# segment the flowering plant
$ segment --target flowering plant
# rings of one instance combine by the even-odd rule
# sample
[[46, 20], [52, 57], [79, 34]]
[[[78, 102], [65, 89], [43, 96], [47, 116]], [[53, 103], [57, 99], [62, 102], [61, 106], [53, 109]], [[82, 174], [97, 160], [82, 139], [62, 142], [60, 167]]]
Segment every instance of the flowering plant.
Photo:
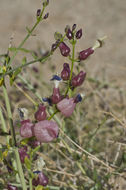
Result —
[[[12, 65], [15, 57], [19, 51], [20, 51], [27, 40], [32, 34], [34, 30], [41, 21], [48, 18], [49, 13], [44, 14], [45, 9], [48, 5], [50, 1], [46, 0], [43, 3], [42, 9], [38, 9], [36, 17], [37, 17], [36, 22], [32, 28], [32, 29], [27, 28], [27, 35], [17, 48], [9, 47], [7, 54], [3, 55], [4, 62], [2, 66], [0, 66], [0, 85], [3, 90], [7, 112], [7, 119], [9, 123], [9, 128], [7, 128], [6, 121], [3, 114], [3, 111], [0, 107], [0, 114], [2, 130], [1, 135], [6, 136], [6, 146], [1, 147], [0, 158], [3, 163], [5, 163], [8, 173], [13, 176], [11, 180], [4, 179], [3, 185], [9, 190], [16, 190], [21, 189], [26, 190], [31, 189], [40, 190], [49, 189], [53, 188], [49, 185], [49, 180], [43, 170], [43, 166], [37, 153], [42, 151], [43, 144], [56, 143], [60, 141], [61, 135], [65, 131], [61, 128], [61, 124], [59, 117], [58, 119], [57, 114], [60, 114], [60, 118], [69, 118], [73, 114], [75, 110], [78, 105], [77, 104], [83, 100], [84, 94], [82, 93], [77, 93], [78, 88], [83, 84], [86, 78], [86, 71], [79, 68], [80, 63], [84, 61], [94, 53], [97, 48], [101, 47], [103, 42], [104, 38], [98, 39], [95, 44], [91, 47], [81, 51], [76, 55], [75, 48], [77, 43], [82, 37], [82, 29], [78, 29], [75, 23], [72, 27], [68, 26], [65, 27], [65, 34], [55, 33], [55, 41], [52, 46], [49, 52], [45, 55], [41, 57], [36, 57], [34, 54], [34, 60], [27, 62], [25, 57], [22, 61], [22, 64], [16, 67]], [[33, 92], [34, 88], [21, 76], [21, 72], [23, 72], [23, 68], [31, 64], [38, 62], [42, 63], [46, 61], [50, 57], [54, 54], [57, 49], [59, 49], [60, 54], [68, 59], [68, 62], [63, 63], [63, 68], [59, 74], [54, 73], [54, 74], [50, 80], [55, 83], [54, 84], [51, 94], [47, 97], [41, 97], [38, 93], [34, 93], [38, 98], [40, 103], [36, 103], [33, 99], [32, 101], [35, 105], [34, 118], [30, 117], [25, 118], [23, 110], [19, 110], [20, 116], [20, 129], [16, 133], [16, 127], [14, 123], [11, 106], [7, 91], [7, 87], [5, 79], [9, 75], [10, 85], [15, 84], [16, 80], [19, 79], [26, 84], [29, 89]], [[13, 55], [10, 57], [10, 51], [13, 51]], [[34, 168], [34, 163], [39, 164]], [[67, 145], [68, 151], [71, 151], [68, 146]], [[78, 167], [80, 167], [79, 162], [77, 162]], [[38, 72], [35, 67], [35, 72]], [[19, 83], [18, 85], [20, 90]]]

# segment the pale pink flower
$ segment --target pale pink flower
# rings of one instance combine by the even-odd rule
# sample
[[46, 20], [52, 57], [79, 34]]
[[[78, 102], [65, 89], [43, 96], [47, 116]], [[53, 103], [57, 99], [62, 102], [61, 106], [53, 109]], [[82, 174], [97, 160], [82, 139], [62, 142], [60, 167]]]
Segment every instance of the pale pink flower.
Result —
[[42, 120], [44, 121], [41, 121], [35, 124], [34, 130], [34, 134], [38, 141], [41, 142], [47, 143], [51, 141], [56, 138], [57, 138], [59, 130], [58, 125], [57, 126], [56, 122], [47, 120]]
[[67, 117], [71, 116], [71, 115], [73, 112], [76, 105], [75, 101], [74, 103], [74, 98], [71, 98], [67, 99], [69, 98], [64, 98], [64, 99], [60, 101], [57, 105], [58, 110], [60, 110], [60, 111], [63, 115]]

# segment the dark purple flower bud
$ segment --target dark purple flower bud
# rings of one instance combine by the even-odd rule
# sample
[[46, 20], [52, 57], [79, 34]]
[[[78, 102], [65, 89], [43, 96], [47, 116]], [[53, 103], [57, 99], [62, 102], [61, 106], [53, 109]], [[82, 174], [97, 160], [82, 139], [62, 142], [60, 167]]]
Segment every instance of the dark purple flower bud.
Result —
[[35, 73], [38, 73], [39, 71], [37, 67], [33, 66], [32, 68]]
[[69, 27], [66, 32], [66, 35], [69, 40], [71, 40], [73, 38], [73, 34], [71, 30], [70, 29]]
[[72, 79], [71, 83], [73, 87], [76, 87], [82, 85], [82, 83], [83, 83], [86, 76], [86, 72], [80, 71], [80, 73], [72, 78]]
[[75, 103], [73, 98], [67, 99], [69, 98], [64, 98], [64, 99], [60, 101], [57, 105], [58, 110], [65, 116], [67, 117], [71, 116], [71, 115], [73, 112], [76, 105], [76, 103]]
[[82, 96], [79, 94], [75, 97], [74, 102], [77, 103], [82, 101]]
[[37, 121], [41, 121], [46, 119], [47, 116], [46, 111], [46, 106], [45, 106], [42, 104], [40, 104], [38, 110], [35, 114], [35, 118]]
[[77, 31], [76, 34], [76, 38], [79, 39], [82, 37], [82, 29], [81, 29]]
[[53, 43], [51, 49], [52, 52], [56, 50], [57, 46], [57, 44], [55, 43]]
[[34, 131], [35, 136], [39, 142], [43, 142], [46, 143], [50, 142], [54, 139], [57, 138], [59, 130], [58, 125], [57, 126], [56, 122], [48, 120], [43, 120], [45, 121], [41, 121], [35, 124]]
[[[48, 183], [48, 178], [47, 177], [43, 172], [37, 171], [37, 175], [38, 174], [37, 178], [32, 180], [32, 184], [35, 186], [39, 185], [46, 186]], [[34, 173], [35, 173], [35, 172], [34, 171]]]
[[94, 50], [91, 48], [87, 48], [89, 49], [84, 50], [79, 53], [79, 60], [81, 61], [87, 59], [88, 57], [89, 56], [94, 53]]
[[76, 28], [76, 24], [73, 24], [72, 29], [73, 32]]
[[38, 186], [39, 185], [39, 181], [38, 176], [36, 179], [35, 177], [32, 181], [32, 185], [34, 186]]
[[63, 42], [61, 42], [59, 46], [60, 51], [63, 56], [67, 57], [68, 56], [70, 52], [70, 48]]
[[61, 73], [61, 78], [64, 80], [69, 80], [70, 74], [70, 68], [68, 63], [64, 63], [62, 72]]
[[55, 88], [54, 86], [53, 91], [53, 93], [51, 97], [51, 100], [53, 104], [57, 104], [60, 100], [61, 102], [62, 96], [60, 95], [60, 91], [59, 88]]
[[68, 25], [66, 25], [65, 29], [65, 33], [67, 33], [68, 29], [70, 29], [70, 26]]
[[41, 171], [38, 175], [39, 181], [39, 185], [46, 186], [48, 183], [48, 179], [46, 175], [42, 172]]
[[7, 189], [10, 190], [17, 190], [19, 189], [15, 186], [10, 185], [12, 184], [8, 184]]
[[21, 163], [24, 163], [25, 157], [28, 157], [29, 159], [29, 155], [27, 153], [27, 147], [26, 146], [24, 147], [19, 148], [19, 152]]
[[46, 13], [43, 18], [43, 19], [47, 19], [49, 15], [49, 13]]
[[41, 13], [41, 9], [38, 9], [37, 12], [36, 16], [37, 14], [37, 17], [39, 17]]
[[21, 121], [20, 133], [21, 137], [23, 137], [28, 138], [33, 136], [33, 130], [34, 124], [28, 119], [29, 120], [25, 120]]

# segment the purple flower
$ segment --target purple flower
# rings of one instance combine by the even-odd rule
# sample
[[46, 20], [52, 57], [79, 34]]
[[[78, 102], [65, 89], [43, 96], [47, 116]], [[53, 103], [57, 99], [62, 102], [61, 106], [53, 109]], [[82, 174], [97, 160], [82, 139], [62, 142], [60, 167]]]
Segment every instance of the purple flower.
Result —
[[53, 139], [57, 138], [59, 130], [58, 125], [55, 123], [57, 122], [46, 120], [42, 121], [41, 121], [35, 124], [34, 130], [34, 134], [38, 141], [41, 142], [47, 143], [52, 141]]
[[94, 53], [94, 50], [91, 48], [87, 48], [89, 49], [84, 50], [79, 53], [79, 60], [81, 61], [87, 59], [90, 55]]
[[35, 114], [35, 119], [39, 121], [45, 120], [47, 116], [46, 111], [46, 106], [45, 106], [42, 104], [40, 104], [38, 110]]
[[70, 48], [63, 42], [61, 42], [59, 46], [60, 51], [63, 56], [67, 57], [68, 56], [70, 52]]
[[86, 72], [80, 71], [80, 73], [72, 78], [71, 84], [74, 88], [75, 87], [82, 85], [82, 84], [84, 81], [86, 76]]
[[34, 124], [28, 119], [29, 120], [25, 120], [21, 121], [20, 133], [21, 137], [28, 138], [33, 136], [33, 132]]
[[48, 183], [48, 179], [46, 175], [42, 172], [39, 171], [38, 174], [37, 178], [32, 180], [32, 184], [35, 186], [39, 185], [46, 186]]
[[61, 78], [64, 80], [69, 80], [70, 75], [70, 71], [69, 64], [68, 63], [64, 63], [62, 72], [61, 73]]
[[73, 112], [76, 105], [75, 101], [74, 103], [74, 98], [69, 98], [71, 99], [65, 98], [64, 99], [60, 101], [57, 105], [58, 110], [60, 110], [60, 111], [63, 115], [67, 117], [71, 116]]
[[81, 29], [77, 31], [76, 34], [76, 38], [79, 39], [82, 37], [82, 29]]
[[25, 159], [25, 157], [28, 157], [29, 159], [29, 155], [27, 153], [27, 147], [25, 146], [20, 148], [19, 149], [19, 153], [21, 162], [24, 163]]

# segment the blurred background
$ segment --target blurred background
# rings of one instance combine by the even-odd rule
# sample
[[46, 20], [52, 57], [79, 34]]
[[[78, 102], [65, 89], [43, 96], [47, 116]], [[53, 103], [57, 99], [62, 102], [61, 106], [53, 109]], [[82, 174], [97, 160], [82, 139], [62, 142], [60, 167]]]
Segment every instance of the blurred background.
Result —
[[[126, 0], [78, 0], [50, 0], [50, 4], [46, 10], [50, 13], [49, 18], [38, 26], [35, 32], [36, 36], [29, 39], [25, 45], [25, 47], [29, 47], [34, 50], [35, 50], [38, 45], [43, 49], [50, 49], [51, 45], [54, 41], [54, 32], [57, 31], [63, 33], [66, 25], [72, 26], [75, 22], [78, 26], [78, 28], [83, 28], [83, 38], [79, 41], [77, 51], [81, 50], [89, 47], [93, 45], [96, 39], [105, 35], [109, 36], [107, 37], [105, 46], [97, 51], [88, 62], [87, 67], [92, 76], [100, 77], [104, 73], [106, 80], [115, 82], [120, 85], [120, 88], [126, 88], [126, 56], [125, 52], [126, 38], [126, 24], [125, 20], [126, 16]], [[17, 46], [19, 44], [26, 34], [26, 26], [32, 26], [35, 21], [36, 17], [36, 11], [41, 5], [41, 0], [4, 0], [0, 0], [0, 53], [5, 53], [9, 43], [10, 37], [13, 36], [13, 45]], [[60, 66], [64, 58], [59, 55], [57, 59], [53, 58], [55, 63]]]

